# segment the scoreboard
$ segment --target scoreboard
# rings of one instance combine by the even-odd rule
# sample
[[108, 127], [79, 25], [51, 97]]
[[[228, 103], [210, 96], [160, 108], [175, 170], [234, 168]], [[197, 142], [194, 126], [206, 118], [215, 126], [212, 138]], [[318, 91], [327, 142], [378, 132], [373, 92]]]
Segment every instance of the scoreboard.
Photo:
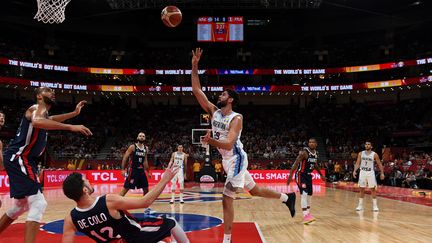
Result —
[[243, 16], [232, 16], [230, 17], [199, 17], [197, 25], [197, 40], [200, 42], [242, 42], [244, 34]]

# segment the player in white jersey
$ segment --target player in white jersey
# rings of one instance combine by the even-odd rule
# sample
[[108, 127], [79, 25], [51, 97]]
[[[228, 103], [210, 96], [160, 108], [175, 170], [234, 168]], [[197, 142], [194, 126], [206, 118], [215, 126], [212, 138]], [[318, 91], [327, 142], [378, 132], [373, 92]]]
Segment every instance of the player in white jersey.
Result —
[[231, 242], [231, 238], [232, 226], [234, 218], [234, 210], [233, 203], [236, 193], [241, 192], [245, 188], [249, 191], [251, 195], [269, 198], [279, 199], [289, 208], [292, 218], [295, 214], [295, 193], [284, 194], [262, 187], [257, 186], [247, 170], [248, 162], [246, 153], [243, 149], [243, 145], [240, 140], [241, 133], [243, 125], [243, 119], [242, 115], [233, 111], [232, 108], [238, 101], [239, 97], [237, 92], [227, 89], [220, 95], [217, 104], [220, 109], [210, 102], [202, 90], [201, 87], [198, 74], [198, 65], [202, 52], [198, 47], [192, 54], [192, 90], [200, 105], [211, 117], [213, 137], [212, 139], [210, 131], [202, 138], [202, 143], [208, 144], [217, 147], [223, 159], [223, 167], [227, 175], [223, 193], [224, 234], [224, 243]]
[[365, 141], [365, 150], [358, 154], [356, 163], [354, 168], [353, 175], [355, 179], [357, 175], [356, 172], [360, 167], [359, 179], [358, 183], [360, 188], [360, 194], [358, 206], [356, 209], [358, 212], [363, 210], [363, 202], [365, 191], [366, 186], [371, 189], [371, 193], [373, 200], [373, 211], [378, 212], [379, 210], [378, 205], [377, 207], [376, 190], [377, 184], [375, 175], [374, 166], [374, 161], [376, 162], [381, 172], [380, 177], [381, 181], [385, 178], [383, 166], [379, 157], [372, 149], [372, 143], [369, 141]]
[[170, 204], [173, 204], [175, 200], [175, 194], [177, 181], [178, 181], [180, 189], [180, 203], [184, 203], [183, 199], [184, 185], [184, 180], [186, 176], [187, 160], [187, 159], [189, 155], [183, 152], [183, 148], [182, 144], [177, 146], [177, 151], [172, 153], [171, 160], [170, 158], [170, 163], [175, 163], [173, 164], [181, 169], [178, 172], [173, 178], [171, 182], [172, 183], [171, 187], [172, 191], [171, 197]]

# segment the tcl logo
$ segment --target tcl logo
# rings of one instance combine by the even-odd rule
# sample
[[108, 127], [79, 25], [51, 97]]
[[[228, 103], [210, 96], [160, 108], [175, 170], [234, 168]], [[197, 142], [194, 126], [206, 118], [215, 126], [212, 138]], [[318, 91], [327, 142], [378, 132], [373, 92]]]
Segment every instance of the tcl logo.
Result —
[[155, 181], [159, 181], [161, 178], [163, 174], [162, 172], [152, 172], [152, 177]]
[[114, 174], [113, 172], [92, 172], [92, 177], [95, 183], [96, 182], [100, 180], [103, 181], [118, 181], [118, 179]]

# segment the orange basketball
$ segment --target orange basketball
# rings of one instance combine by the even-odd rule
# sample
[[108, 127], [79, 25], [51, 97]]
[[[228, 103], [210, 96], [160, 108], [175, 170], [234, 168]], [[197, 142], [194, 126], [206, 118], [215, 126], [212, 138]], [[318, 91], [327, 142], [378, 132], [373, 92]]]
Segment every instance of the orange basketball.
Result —
[[168, 6], [164, 8], [161, 13], [161, 18], [164, 24], [169, 27], [174, 27], [178, 26], [181, 22], [182, 18], [182, 14], [180, 10], [175, 6]]

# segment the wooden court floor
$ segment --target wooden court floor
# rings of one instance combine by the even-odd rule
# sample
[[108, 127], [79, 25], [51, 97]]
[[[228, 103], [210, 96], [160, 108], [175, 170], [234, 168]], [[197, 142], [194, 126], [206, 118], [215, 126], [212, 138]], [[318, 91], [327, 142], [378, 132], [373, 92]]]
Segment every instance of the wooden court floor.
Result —
[[[403, 201], [403, 197], [421, 197], [424, 202], [432, 203], [431, 192], [417, 193], [408, 190], [401, 194], [401, 188], [394, 188], [395, 192], [393, 199], [387, 198], [393, 189], [389, 186], [381, 189], [386, 193], [378, 197], [379, 214], [371, 211], [372, 205], [370, 195], [366, 195], [364, 212], [356, 212], [357, 192], [328, 184], [326, 185], [314, 185], [314, 195], [312, 199], [312, 215], [317, 218], [316, 222], [310, 225], [303, 225], [299, 195], [297, 199], [297, 215], [292, 219], [285, 205], [277, 200], [257, 198], [252, 198], [248, 193], [240, 194], [240, 199], [235, 201], [235, 222], [248, 222], [257, 223], [264, 239], [255, 242], [416, 242], [432, 242], [432, 206]], [[221, 196], [221, 184], [193, 184], [188, 184], [185, 195], [186, 202], [183, 206], [178, 203], [171, 205], [167, 202], [170, 196], [168, 187], [158, 201], [151, 208], [158, 212], [167, 212], [185, 214], [195, 214], [211, 216], [222, 219]], [[48, 203], [48, 207], [44, 216], [44, 222], [60, 220], [74, 207], [74, 202], [64, 197], [60, 188], [51, 188], [44, 191]], [[5, 242], [9, 243], [14, 242], [21, 237], [16, 229], [25, 219], [23, 215], [17, 222], [16, 227], [7, 230], [0, 238], [0, 243]], [[122, 185], [110, 184], [112, 185], [95, 185], [95, 195], [120, 192]], [[288, 186], [281, 184], [261, 184], [278, 191], [285, 192], [297, 190], [294, 184]], [[196, 238], [191, 239], [191, 242], [221, 242], [221, 233], [211, 235], [204, 239]], [[12, 202], [7, 194], [0, 194], [3, 205], [0, 209], [2, 215]], [[132, 191], [126, 196], [137, 197], [141, 195], [139, 191]], [[57, 241], [40, 238], [39, 234], [38, 242], [55, 242]], [[234, 237], [233, 242], [246, 242], [240, 237]], [[142, 210], [135, 210], [134, 213], [142, 213]]]

